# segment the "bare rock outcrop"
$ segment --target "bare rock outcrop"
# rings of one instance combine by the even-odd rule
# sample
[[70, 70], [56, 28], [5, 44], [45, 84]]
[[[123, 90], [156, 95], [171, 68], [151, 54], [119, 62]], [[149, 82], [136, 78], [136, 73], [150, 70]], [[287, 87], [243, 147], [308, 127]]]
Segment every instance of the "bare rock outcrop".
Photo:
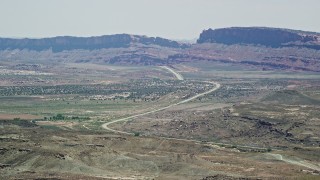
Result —
[[234, 27], [230, 28], [212, 29], [205, 30], [201, 33], [197, 43], [219, 43], [231, 45], [229, 44], [248, 44], [261, 45], [271, 47], [294, 46], [304, 46], [304, 45], [308, 48], [315, 48], [318, 46], [320, 47], [318, 43], [318, 34], [312, 34], [309, 32], [302, 32], [291, 30], [275, 28], [255, 27]]

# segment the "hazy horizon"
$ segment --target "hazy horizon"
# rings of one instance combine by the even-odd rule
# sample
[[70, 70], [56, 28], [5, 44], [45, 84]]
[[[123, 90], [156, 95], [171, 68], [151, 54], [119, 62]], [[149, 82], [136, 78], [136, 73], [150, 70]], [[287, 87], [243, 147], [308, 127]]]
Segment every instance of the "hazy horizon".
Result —
[[251, 0], [214, 0], [210, 1], [206, 0], [164, 0], [160, 1], [146, 0], [136, 0], [132, 1], [122, 0], [93, 0], [89, 1], [83, 0], [57, 0], [53, 1], [33, 0], [24, 1], [14, 0], [0, 2], [0, 20], [2, 23], [0, 33], [0, 37], [23, 38], [36, 38], [62, 36], [75, 36], [84, 37], [126, 33], [129, 34], [164, 37], [170, 39], [191, 40], [197, 38], [204, 29], [212, 28], [212, 29], [228, 27], [269, 27], [284, 28], [316, 32], [320, 32], [320, 24], [314, 22], [315, 17], [320, 17], [318, 9], [320, 6], [320, 1], [316, 0], [308, 0], [304, 1], [296, 0], [271, 0], [267, 1]]

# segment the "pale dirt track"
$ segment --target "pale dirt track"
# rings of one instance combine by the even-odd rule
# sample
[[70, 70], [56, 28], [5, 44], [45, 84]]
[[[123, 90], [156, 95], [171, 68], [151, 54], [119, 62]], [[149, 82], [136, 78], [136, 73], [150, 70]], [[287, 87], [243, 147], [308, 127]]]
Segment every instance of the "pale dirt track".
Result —
[[112, 129], [108, 127], [111, 123], [112, 124], [119, 122], [127, 121], [133, 118], [134, 118], [150, 114], [164, 110], [172, 107], [178, 105], [189, 102], [197, 98], [213, 92], [220, 88], [221, 85], [219, 83], [215, 82], [209, 82], [215, 85], [215, 87], [205, 92], [201, 93], [189, 98], [173, 104], [157, 109], [156, 109], [142, 113], [134, 115], [124, 118], [114, 120], [103, 124], [102, 127], [107, 130], [114, 132], [125, 134], [133, 134], [131, 133], [130, 133], [122, 131]]
[[276, 159], [282, 161], [292, 164], [300, 166], [302, 166], [318, 171], [320, 171], [320, 167], [310, 163], [304, 161], [300, 161], [291, 159], [284, 157], [280, 154], [267, 153]]
[[184, 77], [180, 74], [173, 70], [173, 69], [166, 66], [159, 66], [162, 68], [167, 70], [173, 74], [175, 75], [178, 80], [184, 80]]
[[[119, 119], [113, 120], [109, 122], [103, 124], [102, 127], [103, 128], [110, 131], [118, 133], [127, 134], [133, 134], [131, 133], [112, 129], [108, 127], [111, 123], [112, 124], [119, 122], [127, 121], [133, 118], [134, 118], [150, 114], [164, 110], [180, 104], [186, 103], [193, 100], [197, 98], [213, 92], [220, 88], [221, 85], [219, 83], [215, 82], [208, 82], [215, 85], [215, 87], [209, 90], [202, 93], [196, 95], [187, 99], [181, 101], [164, 107], [156, 109], [142, 113]], [[159, 67], [167, 70], [173, 74], [175, 75], [178, 80], [184, 80], [183, 76], [172, 69], [166, 66], [161, 66]]]

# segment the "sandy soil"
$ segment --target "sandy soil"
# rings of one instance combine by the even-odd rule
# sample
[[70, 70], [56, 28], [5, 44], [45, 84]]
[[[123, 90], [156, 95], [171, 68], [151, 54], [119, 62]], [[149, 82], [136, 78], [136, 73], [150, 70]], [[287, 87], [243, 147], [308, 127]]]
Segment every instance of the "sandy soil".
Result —
[[37, 124], [40, 125], [50, 125], [59, 126], [63, 126], [71, 128], [79, 123], [73, 122], [57, 121], [38, 121]]

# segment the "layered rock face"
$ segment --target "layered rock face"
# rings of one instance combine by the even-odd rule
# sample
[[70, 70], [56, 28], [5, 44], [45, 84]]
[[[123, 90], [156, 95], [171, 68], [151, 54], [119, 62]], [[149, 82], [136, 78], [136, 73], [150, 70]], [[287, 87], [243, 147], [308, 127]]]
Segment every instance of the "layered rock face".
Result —
[[93, 37], [72, 37], [68, 36], [38, 39], [18, 39], [0, 38], [0, 61], [18, 61], [22, 62], [27, 59], [42, 62], [60, 62], [121, 64], [126, 65], [164, 65], [182, 63], [189, 63], [214, 62], [234, 64], [234, 65], [255, 67], [264, 70], [274, 70], [276, 69], [320, 72], [320, 34], [316, 33], [285, 29], [274, 28], [246, 27], [239, 27], [237, 28], [211, 29], [203, 31], [198, 39], [198, 43], [192, 44], [185, 44], [162, 38], [123, 34], [99, 36]]
[[189, 46], [179, 43], [175, 41], [157, 37], [156, 38], [152, 37], [141, 36], [124, 34], [118, 34], [116, 35], [110, 35], [91, 37], [77, 37], [65, 36], [49, 38], [37, 39], [18, 39], [4, 38], [0, 38], [0, 50], [13, 49], [25, 49], [39, 51], [50, 49], [54, 52], [59, 52], [64, 50], [85, 49], [89, 50], [107, 48], [124, 48], [129, 47], [131, 43], [140, 43], [146, 45], [156, 45], [164, 47], [177, 48], [184, 48]]
[[262, 45], [270, 47], [276, 47], [296, 45], [313, 45], [317, 44], [318, 39], [317, 35], [307, 34], [300, 33], [284, 29], [270, 28], [246, 27], [235, 27], [233, 28], [225, 28], [212, 30], [212, 29], [205, 30], [201, 33], [197, 43], [216, 43], [229, 44], [227, 45], [234, 44], [247, 44]]

